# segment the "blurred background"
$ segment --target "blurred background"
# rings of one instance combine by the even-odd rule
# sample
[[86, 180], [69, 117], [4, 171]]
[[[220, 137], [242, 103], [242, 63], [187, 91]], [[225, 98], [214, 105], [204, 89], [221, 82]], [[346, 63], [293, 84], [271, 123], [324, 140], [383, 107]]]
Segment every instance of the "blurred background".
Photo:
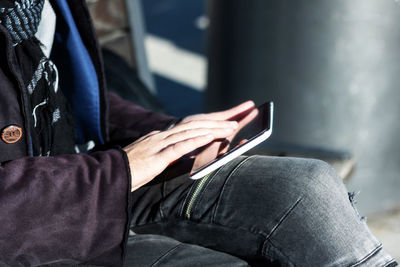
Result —
[[338, 170], [350, 190], [358, 193], [358, 208], [367, 218], [372, 230], [395, 257], [400, 258], [400, 220], [400, 162], [399, 122], [400, 112], [400, 1], [366, 0], [301, 0], [297, 1], [279, 0], [216, 0], [88, 0], [100, 42], [104, 50], [105, 66], [109, 87], [121, 95], [148, 108], [180, 117], [190, 114], [227, 108], [251, 98], [258, 104], [272, 99], [276, 104], [274, 136], [254, 152], [271, 155], [312, 157], [326, 160]]

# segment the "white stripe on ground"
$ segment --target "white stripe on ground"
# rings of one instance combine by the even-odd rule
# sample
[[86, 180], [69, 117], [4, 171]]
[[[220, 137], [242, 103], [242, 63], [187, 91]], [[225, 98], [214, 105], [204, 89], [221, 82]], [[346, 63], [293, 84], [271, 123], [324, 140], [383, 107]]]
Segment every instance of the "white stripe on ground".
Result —
[[178, 47], [168, 40], [157, 37], [153, 35], [147, 35], [145, 41], [146, 51], [151, 71], [163, 77], [180, 83], [198, 91], [204, 91], [206, 87], [207, 61], [205, 57]]

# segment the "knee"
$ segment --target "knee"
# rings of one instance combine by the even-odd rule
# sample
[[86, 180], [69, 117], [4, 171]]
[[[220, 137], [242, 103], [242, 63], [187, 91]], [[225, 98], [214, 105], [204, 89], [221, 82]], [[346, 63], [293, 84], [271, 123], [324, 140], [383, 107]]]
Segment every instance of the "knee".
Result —
[[327, 183], [342, 184], [342, 180], [332, 166], [324, 161], [316, 159], [305, 158], [278, 157], [272, 158], [272, 160], [267, 168], [272, 170], [273, 174], [275, 174], [283, 179], [287, 179], [289, 183], [307, 183], [313, 185], [317, 183]]
[[323, 161], [314, 159], [304, 159], [303, 169], [298, 172], [299, 176], [295, 178], [298, 180], [298, 186], [301, 186], [301, 192], [303, 196], [309, 199], [316, 201], [327, 200], [325, 201], [332, 202], [337, 201], [339, 198], [342, 199], [348, 198], [347, 191], [343, 183], [342, 179], [331, 165]]
[[316, 159], [304, 159], [305, 163], [306, 161], [305, 166], [303, 170], [303, 178], [306, 178], [310, 184], [318, 186], [318, 184], [323, 185], [327, 187], [342, 185], [343, 183], [341, 178], [336, 171], [331, 165], [324, 161]]
[[301, 158], [279, 157], [252, 156], [242, 165], [245, 166], [243, 172], [247, 173], [243, 176], [250, 182], [257, 180], [262, 183], [267, 180], [269, 184], [270, 179], [289, 184], [298, 184], [314, 186], [318, 186], [318, 184], [326, 184], [326, 186], [343, 184], [342, 180], [340, 177], [331, 165], [321, 160], [315, 159]]
[[235, 172], [239, 179], [234, 179], [235, 189], [245, 191], [252, 196], [264, 191], [273, 192], [279, 192], [289, 197], [289, 199], [295, 198], [296, 199], [301, 196], [312, 196], [313, 200], [317, 196], [332, 195], [332, 192], [339, 192], [347, 196], [347, 190], [345, 190], [342, 180], [333, 168], [327, 163], [323, 161], [314, 159], [274, 157], [254, 156], [243, 162], [240, 169]]
[[345, 189], [341, 178], [331, 165], [321, 160], [301, 158], [275, 158], [272, 163], [274, 167], [271, 166], [272, 170], [272, 175], [276, 175], [275, 179], [281, 180], [283, 186], [290, 190], [292, 194], [303, 195], [322, 195], [332, 191], [339, 191], [347, 193]]

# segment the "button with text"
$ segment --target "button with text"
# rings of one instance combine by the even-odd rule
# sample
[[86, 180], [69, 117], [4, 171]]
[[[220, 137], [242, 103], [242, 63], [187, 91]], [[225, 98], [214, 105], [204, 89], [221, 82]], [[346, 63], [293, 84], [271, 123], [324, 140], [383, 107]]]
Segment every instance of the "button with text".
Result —
[[1, 138], [4, 142], [8, 144], [12, 144], [18, 142], [22, 137], [22, 128], [15, 125], [10, 125], [2, 130], [1, 137]]

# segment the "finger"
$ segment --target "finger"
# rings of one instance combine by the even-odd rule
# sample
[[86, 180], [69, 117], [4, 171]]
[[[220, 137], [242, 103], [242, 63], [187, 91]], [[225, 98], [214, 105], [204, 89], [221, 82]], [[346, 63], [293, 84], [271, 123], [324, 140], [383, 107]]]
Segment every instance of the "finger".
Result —
[[239, 114], [247, 111], [254, 108], [255, 107], [255, 103], [252, 101], [247, 101], [227, 110], [223, 111], [215, 112], [207, 114], [205, 114], [205, 119], [210, 118], [211, 120], [211, 118], [219, 120], [226, 120], [231, 118], [234, 117]]
[[141, 137], [135, 141], [136, 142], [134, 143], [139, 142], [154, 135], [158, 134], [162, 131], [156, 130], [154, 131], [153, 131]]
[[259, 110], [257, 109], [253, 109], [252, 111], [239, 121], [239, 129], [243, 128], [246, 125], [255, 119], [259, 113]]
[[196, 149], [208, 144], [209, 143], [214, 139], [213, 135], [208, 134], [208, 135], [199, 136], [194, 138], [188, 139], [182, 141], [169, 146], [164, 149], [159, 153], [158, 154], [160, 160], [166, 162], [164, 163], [168, 164], [195, 150]]
[[242, 139], [236, 147], [240, 146], [248, 142], [248, 139], [243, 139], [243, 141]]
[[151, 132], [146, 135], [152, 136], [150, 135], [154, 135], [161, 132], [160, 130], [155, 130]]
[[192, 121], [181, 124], [180, 124], [169, 130], [164, 132], [164, 137], [166, 137], [174, 133], [180, 132], [186, 130], [196, 129], [203, 128], [207, 128], [211, 129], [212, 128], [231, 128], [235, 129], [238, 127], [238, 123], [234, 121], [228, 121], [208, 120], [195, 120], [197, 121]]
[[196, 129], [193, 129], [185, 130], [175, 133], [172, 134], [168, 136], [164, 139], [165, 143], [165, 147], [185, 140], [188, 139], [209, 134], [213, 135], [215, 140], [216, 139], [225, 138], [229, 136], [234, 132], [234, 128], [200, 128]]
[[227, 153], [230, 147], [230, 141], [228, 140], [223, 140], [220, 145], [219, 152], [218, 150], [218, 155], [221, 155], [226, 153], [226, 151]]

